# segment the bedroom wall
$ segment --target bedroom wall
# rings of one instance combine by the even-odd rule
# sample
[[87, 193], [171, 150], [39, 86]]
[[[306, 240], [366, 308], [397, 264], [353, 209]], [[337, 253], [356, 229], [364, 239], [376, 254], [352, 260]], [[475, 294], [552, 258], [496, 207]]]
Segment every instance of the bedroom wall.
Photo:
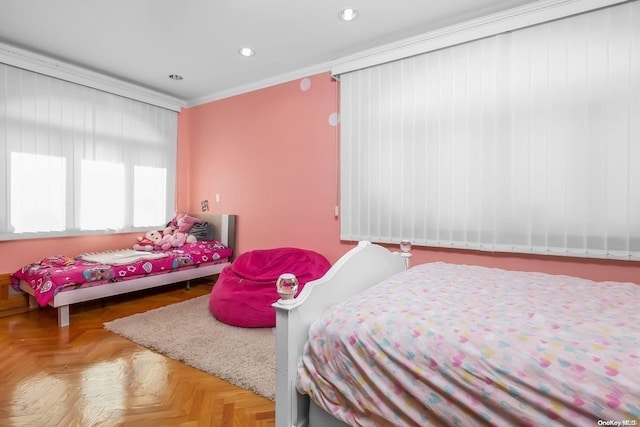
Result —
[[[179, 132], [178, 206], [180, 210], [199, 211], [201, 200], [208, 200], [210, 209], [216, 213], [234, 213], [238, 215], [237, 254], [256, 249], [284, 246], [295, 246], [319, 251], [333, 263], [354, 244], [339, 241], [339, 222], [334, 213], [337, 197], [337, 155], [338, 127], [332, 125], [331, 117], [338, 109], [338, 87], [328, 73], [310, 76], [309, 81], [297, 80], [183, 110], [180, 115]], [[615, 280], [640, 282], [640, 267], [639, 263], [490, 253], [482, 252], [414, 248], [412, 264], [439, 260], [448, 262], [476, 264], [518, 270], [532, 270], [560, 274], [568, 274], [598, 280]], [[215, 201], [216, 194], [220, 194], [220, 202]]]
[[9, 241], [0, 241], [0, 273], [12, 273], [26, 264], [37, 261], [47, 256], [58, 254], [71, 256], [86, 252], [92, 252], [108, 250], [132, 246], [138, 234], [122, 233], [124, 234], [111, 234], [91, 236], [33, 239]]

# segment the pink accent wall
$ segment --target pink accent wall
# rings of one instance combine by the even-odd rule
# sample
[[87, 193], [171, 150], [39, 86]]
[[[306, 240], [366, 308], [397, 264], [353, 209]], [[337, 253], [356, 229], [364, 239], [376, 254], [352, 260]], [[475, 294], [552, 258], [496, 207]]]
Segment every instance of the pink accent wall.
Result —
[[[339, 220], [333, 215], [338, 196], [338, 127], [331, 121], [338, 108], [337, 83], [325, 73], [182, 110], [179, 117], [177, 173], [177, 209], [183, 211], [200, 212], [200, 200], [208, 199], [211, 212], [238, 214], [236, 255], [254, 249], [293, 246], [314, 250], [326, 256], [332, 263], [353, 246], [353, 242], [341, 242], [339, 238]], [[411, 264], [435, 261], [475, 264], [517, 270], [529, 270], [571, 275], [593, 279], [640, 282], [640, 263], [491, 253], [468, 251], [414, 248]], [[53, 254], [73, 255], [84, 252], [130, 247], [135, 239], [135, 234], [0, 242], [0, 273], [10, 273], [25, 264]], [[215, 195], [220, 194], [220, 202], [216, 202]]]
[[[182, 165], [188, 170], [179, 170], [178, 196], [178, 209], [199, 212], [201, 200], [209, 200], [210, 212], [238, 214], [237, 254], [253, 249], [289, 246], [313, 249], [334, 260], [344, 251], [338, 241], [338, 219], [333, 215], [337, 200], [337, 127], [330, 124], [330, 116], [337, 111], [336, 83], [329, 74], [320, 74], [303, 81], [298, 80], [186, 109], [181, 112], [179, 139], [179, 152], [189, 153]], [[220, 194], [220, 201], [216, 203], [216, 194]]]

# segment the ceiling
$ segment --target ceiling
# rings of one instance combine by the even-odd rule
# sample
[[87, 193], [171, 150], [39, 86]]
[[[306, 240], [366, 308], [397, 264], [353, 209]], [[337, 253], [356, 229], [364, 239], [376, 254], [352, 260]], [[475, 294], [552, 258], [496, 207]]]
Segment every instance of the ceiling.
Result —
[[[290, 75], [288, 80], [329, 69], [333, 62], [376, 47], [467, 20], [533, 2], [528, 0], [316, 0], [56, 0], [0, 0], [0, 43], [93, 71], [173, 97], [188, 105], [251, 88], [262, 82], [276, 81]], [[356, 21], [344, 22], [338, 19], [338, 13], [346, 7], [352, 7], [360, 11]], [[251, 47], [257, 54], [247, 59], [237, 54], [240, 47]], [[169, 74], [180, 74], [184, 80], [175, 81], [168, 78]]]

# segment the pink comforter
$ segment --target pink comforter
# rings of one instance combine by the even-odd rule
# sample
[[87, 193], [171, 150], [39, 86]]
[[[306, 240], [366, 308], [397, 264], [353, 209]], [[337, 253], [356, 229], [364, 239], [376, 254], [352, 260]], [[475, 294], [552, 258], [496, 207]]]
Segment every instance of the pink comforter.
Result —
[[597, 422], [621, 421], [640, 423], [640, 285], [609, 282], [598, 283], [572, 277], [508, 271], [472, 266], [431, 263], [413, 267], [343, 303], [331, 308], [310, 327], [308, 342], [299, 368], [298, 389], [336, 417], [357, 426], [493, 425], [498, 426], [612, 425]]
[[150, 260], [142, 260], [128, 264], [118, 265], [101, 264], [61, 255], [47, 257], [37, 262], [26, 265], [11, 275], [12, 285], [15, 289], [19, 289], [20, 280], [24, 280], [34, 291], [36, 300], [40, 306], [46, 306], [58, 292], [70, 289], [114, 283], [142, 276], [166, 273], [179, 269], [196, 267], [202, 264], [221, 263], [232, 255], [232, 250], [216, 241], [199, 241], [194, 243], [188, 243], [181, 247], [159, 252], [166, 253], [167, 257]]

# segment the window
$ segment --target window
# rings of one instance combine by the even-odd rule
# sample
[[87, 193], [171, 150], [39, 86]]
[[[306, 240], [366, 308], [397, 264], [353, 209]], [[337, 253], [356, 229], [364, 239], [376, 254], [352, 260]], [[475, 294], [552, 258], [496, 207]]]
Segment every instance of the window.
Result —
[[63, 202], [65, 198], [66, 166], [66, 159], [62, 157], [40, 155], [16, 152], [12, 152], [10, 159], [10, 209], [10, 217], [14, 219], [11, 224], [15, 233], [51, 231], [63, 231], [65, 227], [65, 206]]
[[81, 160], [80, 193], [80, 226], [82, 230], [119, 229], [123, 229], [125, 225], [125, 208], [124, 197], [111, 197], [112, 194], [125, 194], [125, 172], [123, 163]]
[[177, 113], [158, 107], [6, 65], [0, 64], [0, 164], [6, 173], [0, 174], [0, 206], [7, 206], [0, 211], [0, 240], [134, 230], [153, 226], [160, 226], [173, 214], [174, 203], [177, 132]]
[[167, 173], [166, 169], [140, 166], [134, 166], [134, 216], [133, 220], [134, 226], [142, 226], [150, 224], [157, 224], [166, 222], [166, 217], [163, 213], [163, 209], [166, 205], [167, 195], [162, 186], [155, 185], [157, 183], [166, 182], [166, 177]]
[[640, 169], [634, 165], [640, 164], [640, 61], [639, 2], [630, 2], [346, 73], [341, 75], [341, 238], [345, 240], [369, 240], [392, 243], [408, 238], [418, 245], [497, 251], [640, 260]]

